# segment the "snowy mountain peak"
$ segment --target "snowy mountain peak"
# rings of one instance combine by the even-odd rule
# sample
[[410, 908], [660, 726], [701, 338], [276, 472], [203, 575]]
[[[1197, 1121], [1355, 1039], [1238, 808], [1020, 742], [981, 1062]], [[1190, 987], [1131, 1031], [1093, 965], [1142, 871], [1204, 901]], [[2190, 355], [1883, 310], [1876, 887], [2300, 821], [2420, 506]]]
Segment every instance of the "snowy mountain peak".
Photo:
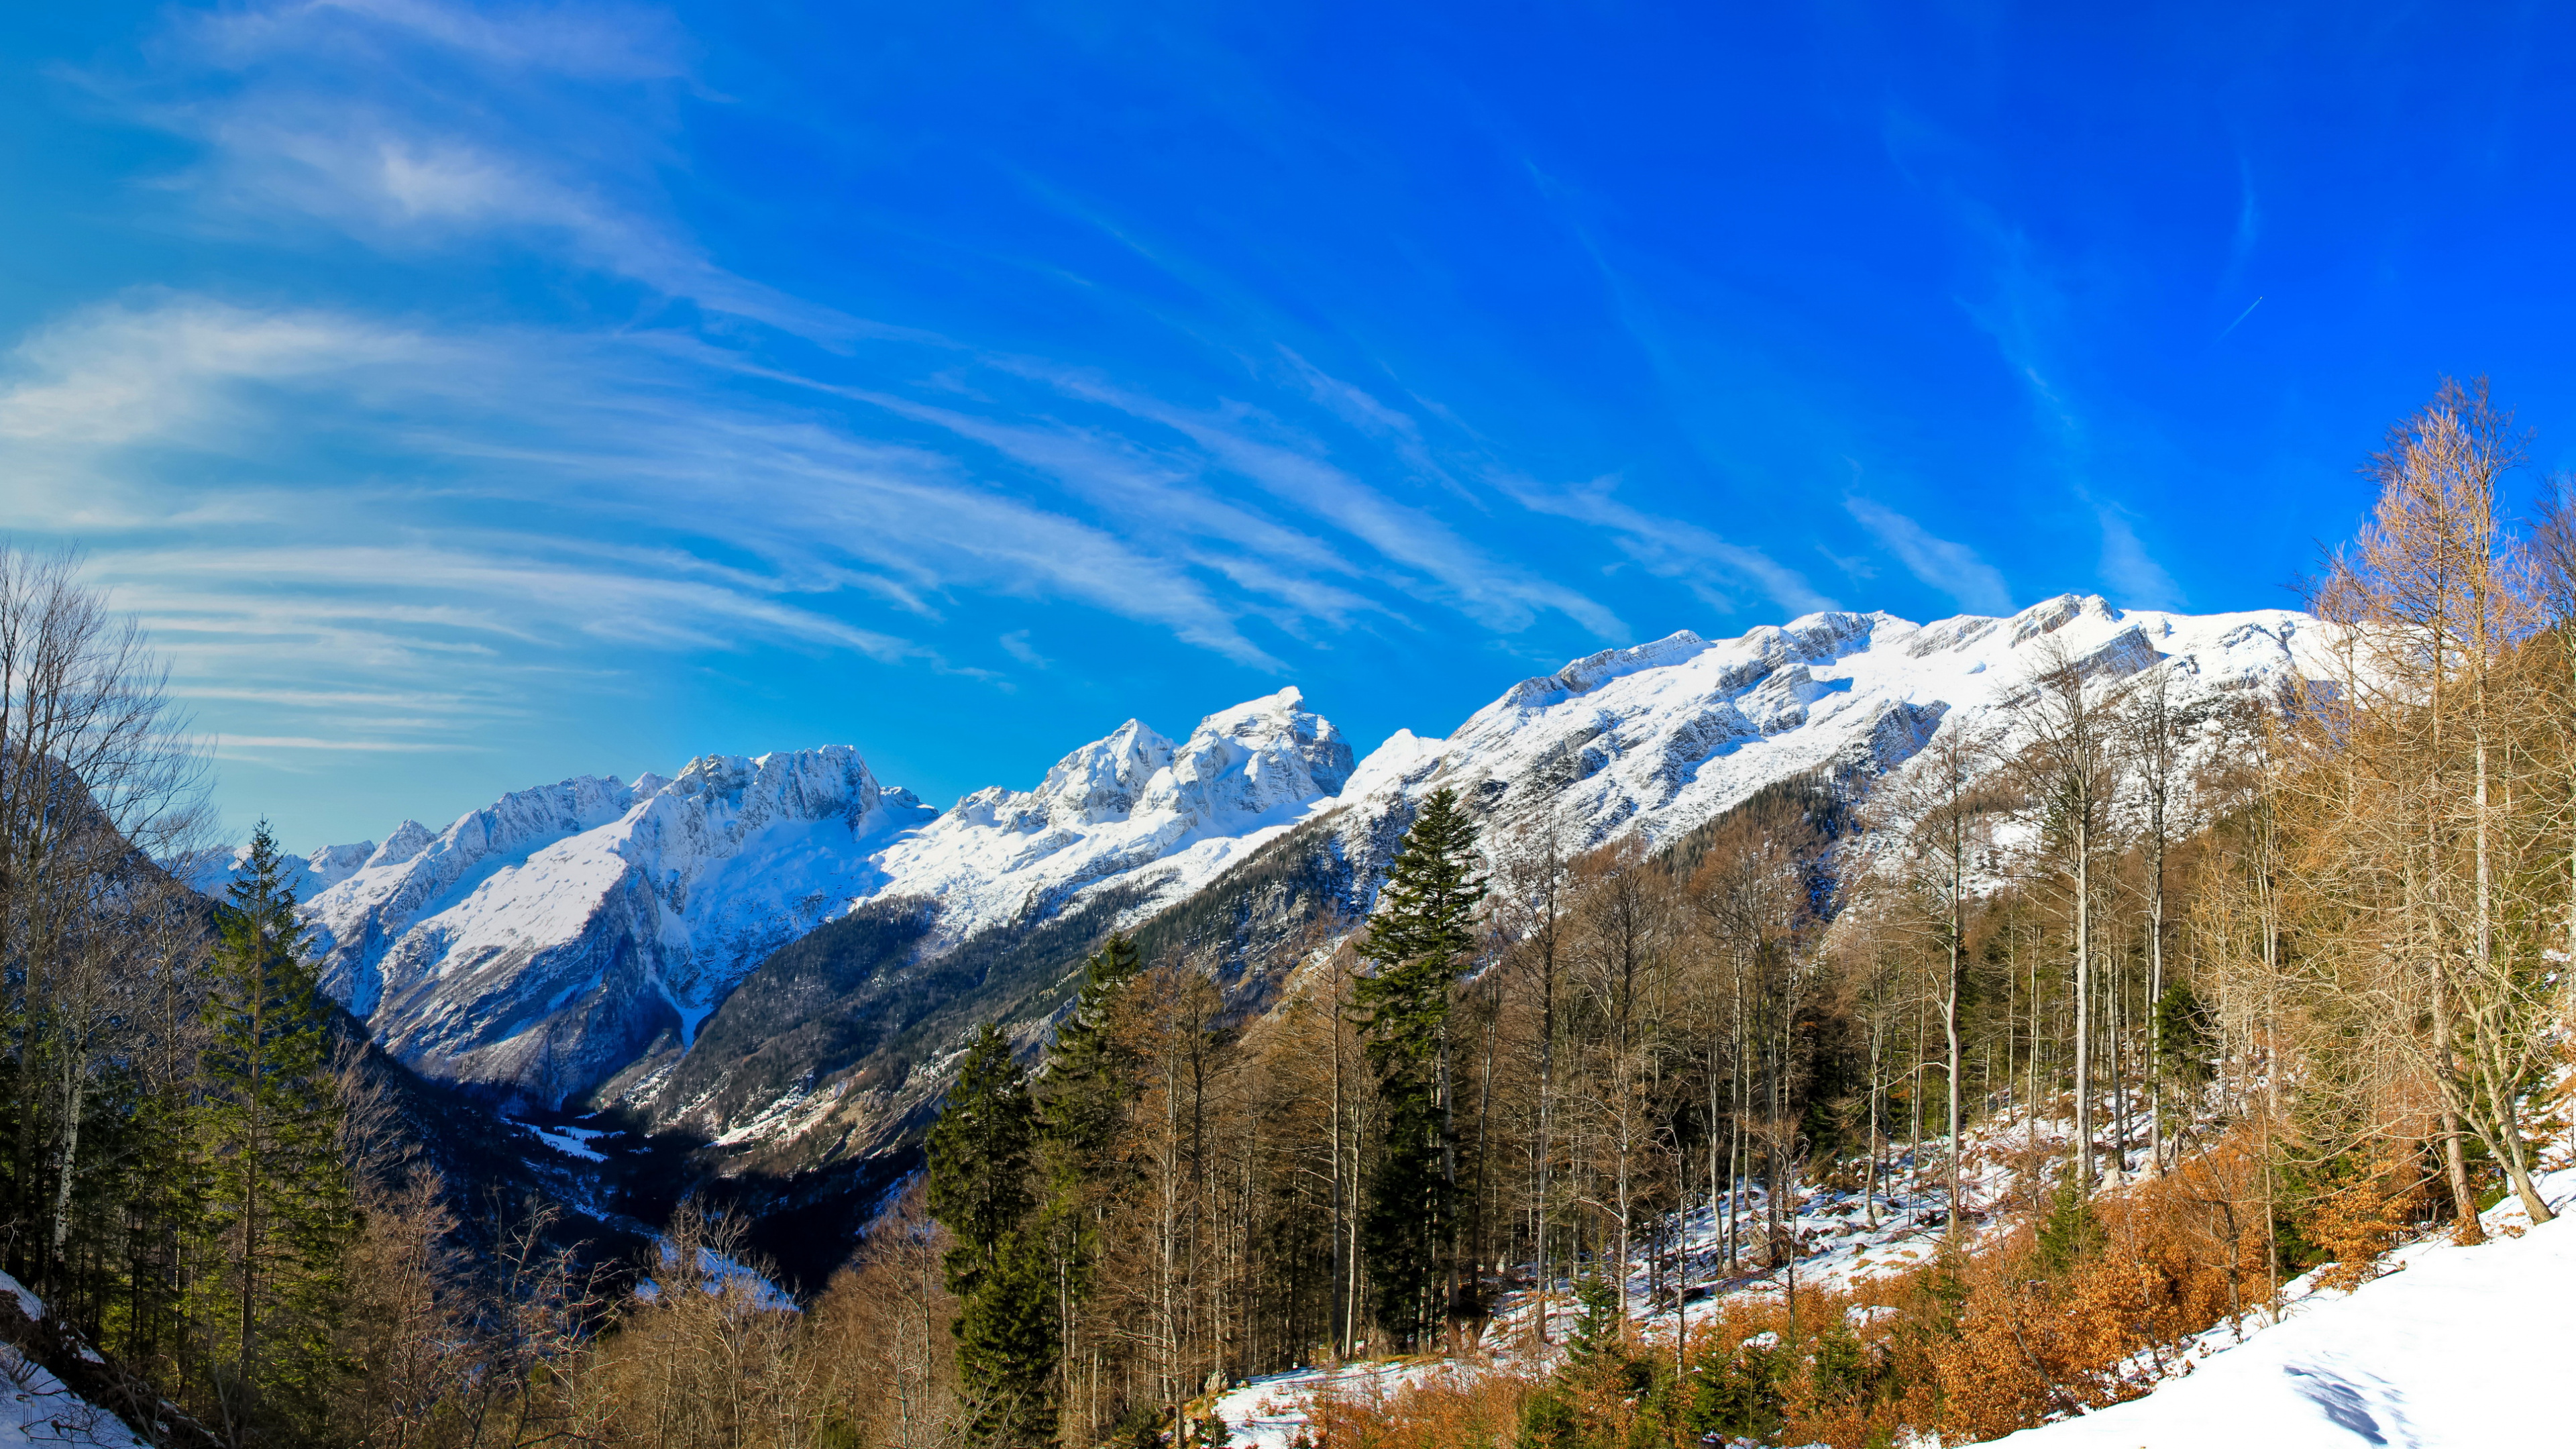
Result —
[[308, 905], [324, 986], [367, 1020], [391, 1050], [434, 1075], [512, 1085], [551, 1102], [590, 1086], [666, 1032], [681, 1041], [757, 959], [885, 883], [869, 859], [875, 845], [923, 823], [929, 814], [909, 794], [883, 791], [851, 746], [746, 756], [709, 754], [694, 759], [675, 777], [583, 777], [505, 796], [424, 843], [400, 832], [362, 868]]
[[989, 788], [970, 795], [932, 825], [887, 847], [878, 860], [890, 879], [885, 893], [918, 895], [940, 903], [939, 941], [1049, 913], [1079, 893], [1116, 881], [1145, 891], [1155, 901], [1192, 888], [1342, 790], [1352, 771], [1352, 752], [1334, 725], [1305, 708], [1302, 693], [1293, 687], [1207, 715], [1178, 747], [1136, 720], [1063, 758], [1031, 792]]
[[1601, 651], [1570, 662], [1554, 674], [1525, 679], [1459, 727], [1450, 737], [1455, 738], [1477, 727], [1479, 722], [1500, 711], [1539, 708], [1588, 691], [1608, 681], [1641, 670], [1679, 662], [1709, 647], [1709, 642], [1693, 631], [1683, 630], [1647, 644]]
[[1205, 717], [1173, 757], [1168, 771], [1148, 785], [1142, 804], [1207, 821], [1230, 815], [1256, 816], [1339, 792], [1353, 769], [1353, 753], [1337, 729], [1322, 717], [1304, 709], [1302, 693], [1295, 686]]
[[2068, 593], [2030, 606], [2011, 617], [2012, 642], [2016, 645], [2055, 631], [2078, 619], [2087, 617], [2105, 624], [2116, 624], [2123, 619], [2124, 613], [2099, 595], [2079, 595]]
[[1045, 819], [1072, 828], [1125, 819], [1154, 775], [1169, 765], [1175, 749], [1169, 740], [1140, 721], [1131, 718], [1105, 738], [1083, 746], [1057, 762], [1032, 794]]
[[[305, 856], [287, 858], [284, 882], [298, 901], [308, 901], [361, 868], [378, 849], [373, 841], [320, 847]], [[190, 887], [206, 895], [221, 896], [248, 862], [251, 847], [247, 843], [229, 852], [209, 852], [180, 867], [178, 873]]]
[[364, 867], [379, 868], [401, 864], [415, 857], [435, 841], [436, 837], [417, 821], [406, 818], [397, 827], [364, 863]]
[[1822, 612], [1714, 642], [1691, 632], [1578, 659], [1551, 675], [1524, 680], [1437, 743], [1401, 733], [1364, 762], [1347, 794], [1410, 797], [1446, 784], [1487, 817], [1489, 836], [1557, 820], [1567, 848], [1584, 848], [1630, 834], [1663, 843], [1777, 780], [1818, 772], [1865, 780], [1904, 763], [1950, 720], [1984, 719], [2025, 696], [2058, 653], [2039, 641], [2052, 640], [2088, 679], [2120, 680], [2168, 661], [2185, 696], [2243, 689], [2298, 672], [2317, 623], [2305, 615], [2279, 610], [2208, 616], [2120, 610], [2098, 597], [2068, 594], [2003, 617], [1965, 616], [1920, 625], [1883, 613]]

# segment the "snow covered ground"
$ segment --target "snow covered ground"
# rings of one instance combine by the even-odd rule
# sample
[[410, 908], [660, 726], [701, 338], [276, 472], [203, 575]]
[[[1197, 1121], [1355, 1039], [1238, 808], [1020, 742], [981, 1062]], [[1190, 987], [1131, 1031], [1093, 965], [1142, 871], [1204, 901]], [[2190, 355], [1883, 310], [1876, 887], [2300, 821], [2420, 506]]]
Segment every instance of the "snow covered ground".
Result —
[[[47, 1446], [51, 1449], [145, 1449], [144, 1445], [116, 1416], [81, 1399], [49, 1371], [26, 1358], [12, 1345], [0, 1342], [0, 1449], [17, 1449], [21, 1446]], [[41, 1318], [45, 1310], [41, 1302], [11, 1276], [0, 1272], [0, 1291], [15, 1297], [19, 1307], [32, 1318]]]
[[513, 1118], [510, 1123], [530, 1133], [552, 1150], [577, 1160], [593, 1163], [605, 1162], [608, 1158], [590, 1145], [601, 1138], [614, 1135], [609, 1131], [572, 1125], [550, 1127]]
[[[1359, 1398], [1390, 1394], [1464, 1367], [1534, 1367], [1552, 1363], [1556, 1350], [1529, 1351], [1531, 1320], [1542, 1304], [1538, 1293], [1506, 1294], [1487, 1328], [1475, 1366], [1431, 1356], [1308, 1368], [1251, 1380], [1222, 1394], [1213, 1407], [1237, 1437], [1231, 1442], [1257, 1449], [1286, 1449], [1311, 1422], [1306, 1407], [1319, 1389]], [[1839, 1288], [1918, 1265], [1938, 1251], [1944, 1193], [1927, 1154], [1924, 1177], [1916, 1183], [1908, 1156], [1900, 1152], [1877, 1197], [1876, 1226], [1860, 1193], [1813, 1188], [1802, 1194], [1793, 1222], [1805, 1250], [1794, 1267], [1800, 1290]], [[1729, 1302], [1780, 1291], [1781, 1274], [1744, 1271], [1725, 1277], [1720, 1246], [1721, 1222], [1705, 1209], [1686, 1219], [1680, 1252], [1691, 1289], [1678, 1315], [1689, 1324], [1703, 1321]], [[1670, 1293], [1672, 1249], [1663, 1248], [1662, 1296], [1642, 1246], [1625, 1282], [1631, 1315], [1646, 1340], [1669, 1344], [1677, 1317]], [[1579, 1313], [1569, 1292], [1559, 1291], [1545, 1300], [1551, 1346], [1567, 1342]], [[1758, 1189], [1748, 1192], [1742, 1205], [1748, 1239], [1758, 1233], [1764, 1200]], [[1979, 1192], [1998, 1191], [2007, 1179], [1991, 1168], [1978, 1184]]]
[[[2463, 1248], [2444, 1240], [2413, 1244], [2389, 1256], [2394, 1271], [2349, 1293], [2315, 1289], [2305, 1279], [2291, 1286], [2280, 1321], [2247, 1334], [2241, 1343], [2224, 1327], [2204, 1336], [2191, 1371], [2142, 1398], [1994, 1441], [2018, 1449], [2205, 1449], [2242, 1444], [2277, 1449], [2353, 1449], [2357, 1446], [2406, 1446], [2411, 1449], [2570, 1442], [2564, 1391], [2576, 1354], [2576, 1224], [2565, 1218], [2532, 1228], [2519, 1203], [2509, 1198], [2484, 1218], [2496, 1237], [2485, 1245]], [[2561, 1168], [2540, 1181], [2545, 1199], [2562, 1212], [2576, 1197], [2576, 1170]]]

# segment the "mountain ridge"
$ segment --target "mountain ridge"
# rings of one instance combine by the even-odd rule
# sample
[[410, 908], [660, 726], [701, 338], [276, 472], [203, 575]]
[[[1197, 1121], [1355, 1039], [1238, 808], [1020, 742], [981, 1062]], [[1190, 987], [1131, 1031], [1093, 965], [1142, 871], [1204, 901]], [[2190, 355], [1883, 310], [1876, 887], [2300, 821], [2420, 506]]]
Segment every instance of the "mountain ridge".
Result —
[[[705, 1024], [775, 951], [876, 901], [921, 912], [896, 956], [855, 964], [834, 1009], [865, 1014], [910, 998], [900, 982], [948, 958], [1017, 962], [1002, 974], [1023, 994], [1055, 970], [1017, 944], [1060, 918], [1133, 928], [1172, 909], [1298, 831], [1317, 861], [1294, 871], [1340, 915], [1364, 915], [1416, 799], [1446, 784], [1482, 818], [1491, 847], [1544, 828], [1571, 854], [1631, 835], [1659, 848], [1769, 783], [1817, 773], [1861, 782], [1902, 765], [1953, 717], [1992, 715], [2029, 690], [2047, 638], [2090, 677], [2116, 678], [2171, 664], [2184, 704], [2286, 681], [2321, 636], [2316, 620], [2286, 609], [2203, 615], [2118, 610], [2099, 598], [2064, 595], [2005, 617], [1962, 616], [1921, 625], [1883, 613], [1822, 612], [1715, 641], [1690, 631], [1589, 655], [1512, 685], [1441, 738], [1399, 731], [1362, 760], [1294, 686], [1208, 715], [1178, 744], [1136, 719], [1064, 755], [1027, 791], [988, 786], [941, 812], [876, 781], [852, 746], [695, 759], [675, 777], [583, 777], [508, 795], [434, 836], [408, 820], [349, 869], [361, 846], [327, 847], [307, 858], [310, 921], [328, 989], [366, 1020], [389, 1051], [428, 1075], [551, 1106], [612, 1100], [666, 1123], [695, 1112], [707, 1138], [741, 1142], [753, 1123], [823, 1120], [752, 1091], [723, 1063], [692, 1070], [685, 1101], [660, 1097]], [[836, 1047], [771, 1085], [807, 1104], [847, 1085], [853, 1065]], [[891, 1041], [946, 1013], [918, 1000], [853, 1038]], [[1002, 984], [950, 968], [935, 974], [976, 1001]]]

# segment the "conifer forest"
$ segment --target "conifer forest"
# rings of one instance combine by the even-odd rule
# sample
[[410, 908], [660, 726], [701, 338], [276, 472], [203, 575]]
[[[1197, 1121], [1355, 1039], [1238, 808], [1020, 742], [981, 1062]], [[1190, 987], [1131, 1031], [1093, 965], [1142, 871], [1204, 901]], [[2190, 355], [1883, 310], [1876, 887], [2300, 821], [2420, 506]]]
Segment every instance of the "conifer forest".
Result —
[[[709, 1178], [653, 1222], [550, 1199], [472, 1137], [489, 1104], [413, 1076], [322, 991], [285, 858], [263, 828], [220, 899], [197, 895], [163, 867], [204, 840], [203, 773], [147, 640], [63, 556], [0, 552], [0, 1264], [25, 1293], [0, 1299], [0, 1336], [145, 1443], [193, 1448], [866, 1449], [1240, 1444], [1217, 1399], [1260, 1376], [1402, 1360], [1428, 1369], [1382, 1392], [1324, 1376], [1300, 1436], [1315, 1447], [1970, 1443], [2139, 1395], [2195, 1335], [2261, 1312], [2303, 1273], [2355, 1284], [2410, 1234], [2478, 1238], [2481, 1211], [2508, 1198], [2547, 1223], [2538, 1158], [2575, 1132], [2565, 1092], [2576, 925], [2576, 490], [2556, 479], [2517, 511], [2525, 439], [2480, 386], [2446, 386], [2370, 459], [2371, 523], [2322, 556], [2301, 600], [2332, 644], [2315, 678], [2229, 694], [2051, 649], [2000, 719], [1938, 727], [1900, 768], [1784, 778], [1663, 845], [1585, 842], [1544, 811], [1499, 827], [1471, 794], [1425, 789], [1367, 893], [1307, 890], [1255, 991], [1137, 922], [1095, 921], [1038, 1007], [960, 1022], [912, 1067], [944, 1083], [872, 1184], [862, 1232], [815, 1249], [831, 1268], [789, 1283], [761, 1233], [762, 1204]], [[1923, 1251], [1872, 1273], [1801, 1277], [1820, 1245], [1800, 1206], [1832, 1199], [1858, 1231], [1905, 1226]]]

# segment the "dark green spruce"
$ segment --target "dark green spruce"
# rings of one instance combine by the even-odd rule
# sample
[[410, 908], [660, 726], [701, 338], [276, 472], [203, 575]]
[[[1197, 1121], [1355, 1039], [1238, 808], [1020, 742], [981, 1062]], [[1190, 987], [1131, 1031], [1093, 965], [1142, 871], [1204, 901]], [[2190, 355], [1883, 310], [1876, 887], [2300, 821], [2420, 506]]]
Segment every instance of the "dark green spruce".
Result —
[[961, 1394], [974, 1441], [1001, 1449], [1032, 1449], [1055, 1439], [1055, 1370], [1059, 1347], [1053, 1264], [1033, 1228], [1036, 1198], [1031, 1188], [1038, 1121], [1025, 1072], [1002, 1033], [988, 1023], [980, 1029], [927, 1141], [929, 1207], [956, 1238], [944, 1264], [948, 1286], [961, 1300], [955, 1330]]
[[264, 821], [216, 919], [218, 938], [209, 973], [202, 1094], [194, 1112], [200, 1167], [198, 1240], [202, 1263], [189, 1306], [194, 1351], [208, 1379], [219, 1424], [232, 1443], [285, 1433], [308, 1439], [320, 1421], [331, 1381], [344, 1367], [332, 1348], [331, 1329], [346, 1291], [341, 1265], [356, 1229], [351, 1176], [339, 1142], [343, 1108], [330, 1051], [328, 1009], [302, 951], [303, 935], [281, 857]]
[[1115, 934], [1085, 962], [1084, 982], [1075, 1006], [1050, 1043], [1038, 1107], [1045, 1192], [1037, 1232], [1045, 1245], [1059, 1317], [1057, 1338], [1063, 1364], [1075, 1360], [1074, 1311], [1088, 1299], [1097, 1281], [1100, 1225], [1116, 1195], [1133, 1177], [1116, 1150], [1136, 1094], [1143, 1062], [1133, 1046], [1120, 1038], [1112, 1014], [1122, 993], [1142, 971], [1142, 958], [1132, 939]]
[[1458, 1165], [1448, 1024], [1455, 985], [1477, 950], [1476, 916], [1487, 886], [1477, 874], [1476, 831], [1451, 790], [1442, 788], [1429, 795], [1405, 837], [1360, 950], [1379, 967], [1355, 988], [1380, 1089], [1379, 1138], [1364, 1232], [1378, 1321], [1408, 1343], [1419, 1345], [1445, 1316], [1466, 1308], [1457, 1244]]

